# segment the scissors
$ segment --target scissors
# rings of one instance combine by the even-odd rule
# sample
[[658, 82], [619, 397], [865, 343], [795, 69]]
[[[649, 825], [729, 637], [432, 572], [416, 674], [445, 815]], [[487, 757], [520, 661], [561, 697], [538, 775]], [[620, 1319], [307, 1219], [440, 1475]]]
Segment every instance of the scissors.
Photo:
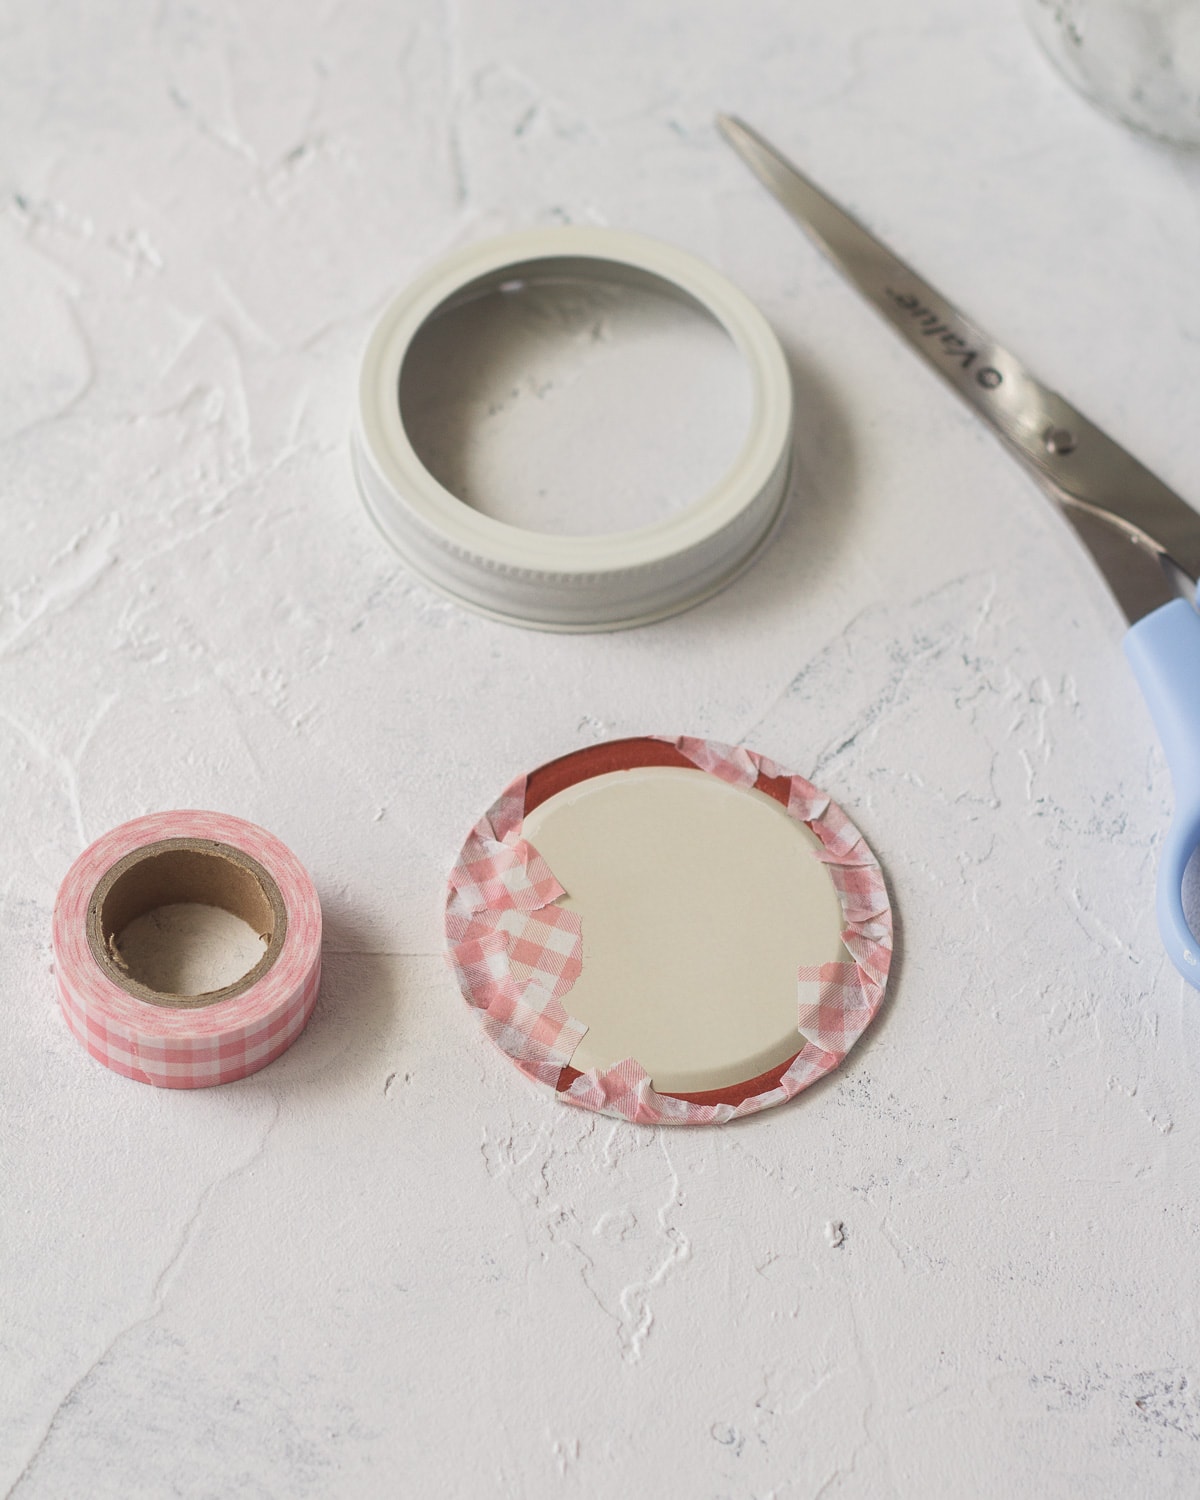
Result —
[[1057, 394], [1040, 383], [1011, 354], [987, 336], [743, 122], [720, 114], [716, 124], [729, 144], [848, 279], [990, 425], [1065, 514], [1092, 555], [1130, 623], [1123, 645], [1159, 734], [1174, 786], [1175, 810], [1156, 875], [1158, 924], [1166, 952], [1186, 981], [1200, 988], [1200, 940], [1191, 933], [1181, 891], [1187, 865], [1200, 840], [1200, 616], [1196, 603], [1200, 566], [1200, 516], [1137, 460]]

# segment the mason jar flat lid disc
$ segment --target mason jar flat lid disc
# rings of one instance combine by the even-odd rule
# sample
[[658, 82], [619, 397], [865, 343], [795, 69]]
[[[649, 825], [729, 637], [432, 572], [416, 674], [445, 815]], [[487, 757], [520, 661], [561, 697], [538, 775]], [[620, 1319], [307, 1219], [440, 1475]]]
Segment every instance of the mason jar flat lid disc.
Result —
[[880, 866], [844, 813], [810, 783], [748, 750], [685, 738], [630, 738], [574, 752], [514, 782], [473, 829], [451, 875], [446, 924], [451, 958], [465, 998], [479, 1013], [487, 1033], [525, 1072], [556, 1090], [569, 1102], [644, 1122], [708, 1123], [781, 1103], [838, 1065], [881, 1005], [891, 956], [891, 912]]

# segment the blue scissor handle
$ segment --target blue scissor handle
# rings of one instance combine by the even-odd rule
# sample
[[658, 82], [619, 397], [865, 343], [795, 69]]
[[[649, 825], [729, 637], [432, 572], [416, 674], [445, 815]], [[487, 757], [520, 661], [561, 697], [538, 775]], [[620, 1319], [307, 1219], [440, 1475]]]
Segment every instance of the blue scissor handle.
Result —
[[1200, 841], [1200, 613], [1181, 598], [1158, 608], [1131, 627], [1123, 644], [1154, 721], [1172, 777], [1175, 794], [1175, 810], [1159, 864], [1157, 884], [1157, 912], [1160, 931], [1167, 953], [1184, 979], [1200, 988], [1200, 940], [1192, 933], [1183, 909], [1182, 886], [1186, 868]]

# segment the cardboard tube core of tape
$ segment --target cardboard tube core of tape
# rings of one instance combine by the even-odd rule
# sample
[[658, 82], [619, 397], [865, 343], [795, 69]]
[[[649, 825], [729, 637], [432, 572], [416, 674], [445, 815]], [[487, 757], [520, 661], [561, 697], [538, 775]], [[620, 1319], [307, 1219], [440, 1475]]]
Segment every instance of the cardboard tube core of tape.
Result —
[[[576, 226], [528, 231], [469, 246], [430, 268], [387, 306], [369, 340], [360, 369], [358, 419], [352, 441], [355, 475], [365, 504], [382, 533], [413, 570], [440, 591], [477, 612], [515, 624], [556, 631], [608, 630], [653, 621], [690, 607], [727, 585], [760, 554], [782, 512], [790, 470], [793, 409], [791, 381], [784, 353], [765, 318], [742, 292], [703, 261], [675, 247], [635, 234]], [[517, 527], [475, 510], [441, 485], [420, 460], [404, 424], [400, 395], [401, 374], [412, 345], [429, 321], [462, 302], [518, 281], [595, 280], [654, 289], [700, 310], [723, 329], [746, 364], [750, 390], [750, 426], [732, 466], [707, 492], [666, 519], [632, 530], [577, 535], [554, 534]]]
[[[281, 951], [287, 927], [287, 914], [279, 887], [267, 870], [249, 855], [231, 845], [212, 840], [181, 838], [163, 840], [133, 851], [112, 867], [98, 883], [89, 903], [87, 919], [88, 946], [104, 974], [127, 993], [150, 1004], [182, 1008], [204, 1007], [245, 992], [272, 966]], [[118, 939], [138, 916], [179, 902], [218, 907], [240, 918], [266, 941], [266, 950], [257, 963], [235, 983], [199, 995], [169, 994], [150, 988], [131, 973], [121, 954]]]

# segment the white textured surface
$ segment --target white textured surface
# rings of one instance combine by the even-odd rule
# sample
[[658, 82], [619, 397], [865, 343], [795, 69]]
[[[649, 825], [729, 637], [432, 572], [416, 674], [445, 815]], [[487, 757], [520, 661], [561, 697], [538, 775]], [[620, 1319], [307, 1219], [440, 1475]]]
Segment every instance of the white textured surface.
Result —
[[201, 903], [185, 902], [160, 906], [132, 920], [119, 935], [117, 946], [121, 959], [132, 978], [164, 995], [203, 996], [237, 982], [260, 961], [268, 944], [247, 921], [224, 909]]
[[612, 283], [562, 280], [479, 297], [426, 323], [405, 360], [399, 399], [406, 429], [421, 462], [446, 488], [477, 510], [525, 529], [579, 535], [631, 530], [668, 519], [714, 487], [734, 464], [750, 427], [751, 383], [748, 369], [721, 325], [695, 308], [656, 291]]
[[[17, 1496], [242, 1495], [1192, 1497], [1200, 1486], [1199, 1004], [1161, 957], [1151, 909], [1152, 868], [1171, 800], [1164, 765], [1119, 652], [1120, 618], [1064, 527], [992, 441], [820, 260], [711, 131], [715, 107], [743, 112], [1040, 372], [1194, 499], [1200, 350], [1200, 166], [1121, 133], [1063, 87], [1007, 7], [976, 0], [611, 4], [73, 5], [11, 0], [0, 11], [0, 460], [3, 488], [0, 740], [5, 786], [0, 974], [0, 1486]], [[428, 256], [472, 237], [566, 218], [655, 232], [713, 260], [762, 305], [792, 353], [798, 396], [796, 500], [774, 549], [740, 584], [688, 616], [624, 636], [523, 635], [459, 612], [409, 580], [374, 534], [353, 491], [345, 445], [357, 354], [373, 313]], [[510, 775], [589, 739], [650, 729], [741, 740], [820, 779], [861, 821], [893, 879], [903, 946], [887, 1012], [838, 1075], [792, 1106], [726, 1130], [656, 1134], [573, 1112], [529, 1087], [480, 1037], [437, 957], [442, 876], [466, 828]], [[55, 887], [82, 844], [121, 820], [173, 804], [230, 810], [281, 835], [312, 868], [328, 915], [325, 987], [309, 1031], [281, 1062], [244, 1083], [192, 1095], [160, 1093], [105, 1073], [69, 1037], [54, 1005], [47, 940]]]

